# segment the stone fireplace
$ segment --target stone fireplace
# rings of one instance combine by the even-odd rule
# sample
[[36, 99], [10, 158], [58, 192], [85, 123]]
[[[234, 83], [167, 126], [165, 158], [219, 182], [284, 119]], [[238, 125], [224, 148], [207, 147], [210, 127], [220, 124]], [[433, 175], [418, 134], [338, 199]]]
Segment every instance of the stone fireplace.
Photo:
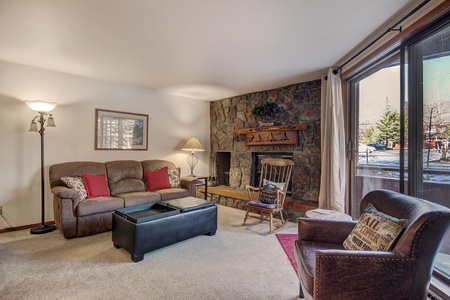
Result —
[[[248, 94], [211, 102], [210, 106], [211, 126], [211, 154], [217, 164], [213, 168], [219, 184], [223, 176], [223, 183], [227, 182], [232, 189], [244, 190], [247, 184], [255, 184], [254, 163], [255, 155], [271, 155], [286, 156], [293, 160], [295, 164], [293, 170], [291, 188], [291, 197], [293, 202], [297, 200], [318, 203], [320, 176], [320, 101], [321, 84], [320, 80], [296, 84], [276, 89]], [[306, 125], [306, 130], [299, 130], [294, 133], [299, 135], [297, 144], [281, 145], [246, 145], [249, 143], [234, 131], [249, 128], [260, 128], [265, 125], [290, 126], [300, 124]], [[269, 122], [255, 113], [255, 107], [263, 107], [269, 105], [276, 109]], [[225, 170], [228, 166], [225, 161], [229, 161], [229, 170]]]

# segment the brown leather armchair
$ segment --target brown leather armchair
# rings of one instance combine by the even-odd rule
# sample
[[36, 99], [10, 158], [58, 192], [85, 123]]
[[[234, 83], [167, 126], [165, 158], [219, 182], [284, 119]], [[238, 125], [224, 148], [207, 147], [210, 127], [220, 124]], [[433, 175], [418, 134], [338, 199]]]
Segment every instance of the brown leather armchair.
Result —
[[386, 190], [376, 190], [369, 193], [363, 198], [360, 207], [361, 214], [370, 202], [378, 210], [399, 219], [408, 219], [408, 223], [391, 251], [353, 251], [345, 250], [342, 244], [357, 223], [356, 221], [343, 221], [300, 218], [298, 224], [298, 239], [295, 244], [295, 256], [298, 267], [298, 273], [300, 284], [300, 297], [307, 299], [347, 299], [426, 299], [427, 292], [433, 268], [433, 262], [442, 242], [450, 223], [450, 210], [445, 207], [417, 198]]

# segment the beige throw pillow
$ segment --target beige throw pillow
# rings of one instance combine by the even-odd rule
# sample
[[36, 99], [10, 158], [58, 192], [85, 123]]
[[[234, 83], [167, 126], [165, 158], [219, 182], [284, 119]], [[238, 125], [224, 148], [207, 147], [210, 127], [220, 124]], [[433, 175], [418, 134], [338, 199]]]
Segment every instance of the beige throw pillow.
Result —
[[266, 179], [263, 179], [263, 185], [270, 184], [275, 186], [282, 191], [283, 191], [285, 187], [285, 183], [279, 182], [273, 182]]
[[174, 168], [176, 169], [169, 169], [168, 171], [169, 181], [172, 188], [180, 188], [180, 169], [178, 168]]
[[87, 191], [86, 191], [83, 179], [80, 177], [72, 177], [64, 176], [66, 177], [61, 177], [61, 181], [63, 181], [69, 188], [74, 190], [78, 192], [80, 195], [80, 201], [82, 201], [86, 199], [87, 197]]
[[344, 248], [348, 250], [384, 251], [390, 250], [398, 236], [409, 221], [405, 219], [398, 219], [381, 212], [376, 209], [373, 205], [369, 203], [359, 221], [351, 233], [346, 239], [343, 244]]

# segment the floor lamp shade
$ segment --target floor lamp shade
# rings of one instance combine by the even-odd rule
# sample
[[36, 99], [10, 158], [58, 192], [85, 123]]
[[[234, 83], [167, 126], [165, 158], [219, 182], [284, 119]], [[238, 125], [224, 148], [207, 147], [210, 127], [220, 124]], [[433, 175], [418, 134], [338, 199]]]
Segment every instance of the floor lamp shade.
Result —
[[198, 139], [192, 136], [182, 148], [182, 150], [187, 151], [191, 151], [191, 154], [187, 157], [187, 161], [190, 168], [191, 172], [189, 176], [195, 176], [193, 172], [195, 166], [198, 162], [198, 158], [195, 154], [195, 151], [205, 151], [203, 147]]
[[29, 102], [28, 100], [24, 102], [29, 106], [29, 108], [37, 112], [49, 112], [53, 110], [57, 105], [57, 103], [53, 102], [48, 102], [40, 100], [30, 101]]
[[31, 122], [29, 132], [37, 132], [40, 134], [41, 146], [41, 171], [40, 169], [41, 177], [41, 225], [35, 227], [30, 230], [30, 233], [34, 234], [38, 234], [47, 233], [52, 231], [56, 229], [55, 225], [49, 225], [45, 224], [45, 195], [44, 172], [44, 132], [47, 127], [56, 127], [53, 115], [48, 112], [55, 108], [57, 104], [53, 102], [47, 102], [39, 100], [37, 101], [25, 101], [26, 104], [33, 110], [38, 112], [40, 114], [33, 118]]

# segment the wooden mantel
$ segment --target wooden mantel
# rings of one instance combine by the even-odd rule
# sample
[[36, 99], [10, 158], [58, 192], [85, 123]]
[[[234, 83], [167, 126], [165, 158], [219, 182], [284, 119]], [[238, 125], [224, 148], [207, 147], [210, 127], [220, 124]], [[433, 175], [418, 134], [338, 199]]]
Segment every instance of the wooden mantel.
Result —
[[276, 126], [238, 129], [234, 130], [234, 134], [239, 135], [245, 135], [246, 145], [248, 146], [271, 145], [294, 145], [298, 144], [298, 136], [297, 131], [302, 131], [307, 129], [307, 124], [294, 124], [296, 125]]

